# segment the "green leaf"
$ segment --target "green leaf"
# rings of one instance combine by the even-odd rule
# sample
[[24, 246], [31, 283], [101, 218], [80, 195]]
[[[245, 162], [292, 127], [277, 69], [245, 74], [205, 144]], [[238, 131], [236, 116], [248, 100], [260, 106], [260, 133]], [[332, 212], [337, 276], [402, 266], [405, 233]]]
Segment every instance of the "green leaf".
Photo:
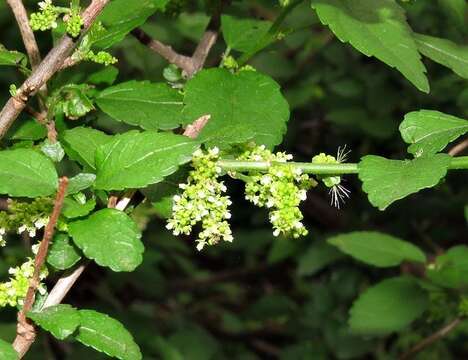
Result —
[[11, 130], [8, 135], [13, 140], [39, 140], [45, 138], [47, 135], [47, 130], [45, 126], [39, 123], [33, 119], [28, 119], [24, 121], [18, 121], [14, 123]]
[[468, 9], [468, 5], [466, 0], [437, 0], [442, 9], [461, 30], [465, 30], [465, 23], [466, 25], [465, 19]]
[[324, 25], [328, 25], [335, 35], [343, 42], [348, 42], [355, 48], [367, 56], [374, 56], [388, 65], [397, 69], [420, 90], [429, 93], [429, 85], [425, 74], [426, 70], [423, 64], [415, 42], [412, 36], [412, 31], [407, 23], [404, 10], [393, 0], [313, 0], [312, 5]]
[[182, 95], [176, 90], [163, 83], [153, 83], [146, 81], [130, 81], [107, 88], [98, 95], [96, 101], [100, 109], [115, 119], [132, 125], [136, 125], [148, 130], [155, 130], [159, 129], [166, 130], [175, 128], [179, 126], [181, 122], [181, 114], [183, 103]]
[[272, 24], [272, 22], [249, 19], [241, 19], [228, 15], [223, 15], [221, 19], [223, 37], [229, 47], [242, 52], [249, 52], [255, 50], [258, 40], [266, 35]]
[[71, 198], [67, 197], [64, 201], [62, 213], [63, 216], [70, 219], [75, 218], [82, 217], [87, 215], [96, 207], [96, 202], [93, 198], [88, 201], [83, 203], [78, 202]]
[[54, 238], [52, 243], [51, 243], [47, 257], [47, 263], [54, 267], [55, 269], [60, 270], [65, 270], [72, 267], [74, 265], [81, 259], [81, 255], [79, 251], [73, 244], [67, 234], [57, 234]]
[[130, 131], [126, 133], [115, 136], [111, 142], [98, 148], [96, 155], [97, 176], [95, 187], [104, 190], [122, 190], [128, 188], [141, 188], [159, 182], [177, 170], [178, 166], [189, 161], [193, 152], [197, 149], [199, 143], [187, 137], [170, 133], [159, 133], [151, 131], [144, 132]]
[[198, 139], [211, 145], [224, 146], [243, 142], [252, 139], [258, 144], [264, 144], [270, 148], [282, 142], [282, 137], [286, 130], [286, 124], [289, 118], [289, 107], [281, 93], [279, 85], [271, 78], [254, 71], [242, 71], [237, 74], [233, 74], [226, 69], [211, 69], [201, 71], [192, 79], [186, 85], [184, 101], [185, 105], [183, 112], [185, 124], [189, 124], [203, 115], [211, 114], [211, 119], [201, 132]]
[[468, 121], [463, 119], [436, 111], [430, 110], [421, 110], [409, 113], [405, 116], [404, 120], [400, 125], [399, 129], [403, 139], [406, 143], [411, 144], [408, 149], [408, 152], [414, 154], [416, 157], [432, 155], [444, 149], [448, 144], [467, 132], [468, 132]]
[[113, 84], [117, 77], [119, 72], [119, 70], [114, 66], [109, 65], [101, 69], [100, 70], [89, 75], [86, 81], [87, 82], [98, 85], [109, 85]]
[[358, 231], [346, 234], [342, 234], [332, 237], [327, 240], [328, 243], [337, 247], [345, 253], [365, 263], [379, 267], [390, 267], [400, 265], [403, 261], [426, 262], [426, 255], [416, 246], [410, 243], [389, 235], [377, 232], [369, 231]]
[[63, 304], [48, 307], [39, 312], [28, 312], [27, 316], [39, 326], [49, 332], [58, 339], [63, 340], [72, 334], [73, 334], [80, 324], [80, 315], [76, 309], [69, 305]]
[[95, 154], [97, 147], [105, 144], [112, 140], [113, 137], [108, 135], [101, 131], [85, 127], [77, 127], [73, 129], [64, 131], [63, 141], [67, 155], [73, 160], [77, 161], [86, 168], [93, 170], [95, 170]]
[[74, 194], [86, 189], [93, 185], [95, 181], [96, 177], [96, 175], [91, 173], [81, 173], [69, 179], [69, 183], [67, 189], [67, 194]]
[[371, 204], [383, 211], [392, 203], [424, 188], [430, 188], [438, 184], [441, 179], [446, 175], [448, 167], [451, 161], [451, 156], [444, 154], [436, 154], [434, 156], [401, 161], [397, 160], [390, 160], [379, 156], [369, 155], [362, 158], [358, 166], [359, 170], [359, 177], [363, 184], [363, 189], [368, 195]]
[[0, 194], [7, 194], [11, 196], [22, 197], [30, 197], [47, 196], [55, 193], [58, 183], [58, 178], [57, 173], [53, 164], [47, 157], [31, 149], [16, 149], [10, 150], [0, 151]]
[[299, 276], [308, 276], [313, 275], [327, 266], [331, 264], [344, 257], [343, 254], [338, 251], [333, 247], [324, 242], [318, 242], [320, 243], [315, 243], [309, 247], [305, 253], [299, 258], [299, 262], [297, 272]]
[[91, 310], [79, 310], [80, 320], [80, 325], [76, 339], [85, 345], [93, 348], [110, 356], [123, 360], [137, 360], [142, 359], [142, 355], [138, 346], [131, 335], [120, 322], [104, 314]]
[[20, 52], [16, 51], [11, 51], [7, 50], [4, 46], [0, 45], [0, 66], [26, 66], [27, 64], [27, 59], [26, 55]]
[[98, 39], [94, 42], [96, 46], [102, 48], [107, 48], [118, 42], [120, 42], [130, 31], [146, 22], [147, 18], [154, 14], [158, 10], [163, 10], [169, 1], [170, 0], [112, 0], [105, 8], [97, 20], [102, 22], [107, 31]]
[[108, 267], [117, 272], [122, 271], [133, 271], [142, 261], [142, 255], [144, 251], [144, 246], [140, 239], [141, 233], [134, 221], [128, 215], [121, 211], [114, 209], [104, 209], [94, 213], [84, 220], [75, 221], [69, 225], [69, 233], [72, 237], [75, 244], [82, 250], [86, 257], [94, 260], [99, 265]]
[[0, 358], [3, 360], [17, 360], [18, 358], [18, 353], [16, 352], [11, 344], [1, 339], [0, 340]]
[[46, 139], [42, 145], [41, 147], [41, 151], [49, 158], [54, 162], [59, 162], [64, 158], [65, 154], [64, 150], [61, 145], [59, 141], [52, 143], [47, 139]]
[[424, 55], [436, 62], [451, 69], [457, 74], [463, 78], [468, 79], [468, 46], [461, 46], [449, 40], [420, 34], [415, 34], [416, 43], [417, 43], [419, 51]]
[[428, 305], [428, 299], [427, 295], [418, 285], [414, 279], [406, 277], [398, 277], [385, 280], [374, 286], [369, 288], [354, 302], [350, 312], [349, 324], [352, 331], [357, 333], [369, 335], [381, 335], [402, 330], [423, 313]]
[[451, 248], [444, 254], [438, 256], [433, 264], [429, 265], [426, 272], [428, 278], [433, 282], [441, 286], [452, 288], [468, 287], [468, 247], [464, 245], [459, 245]]
[[48, 100], [48, 104], [49, 108], [53, 108], [55, 112], [59, 111], [65, 114], [69, 119], [75, 120], [85, 115], [92, 110], [94, 110], [94, 106], [92, 100], [90, 99], [93, 89], [87, 84], [67, 84], [56, 90]]

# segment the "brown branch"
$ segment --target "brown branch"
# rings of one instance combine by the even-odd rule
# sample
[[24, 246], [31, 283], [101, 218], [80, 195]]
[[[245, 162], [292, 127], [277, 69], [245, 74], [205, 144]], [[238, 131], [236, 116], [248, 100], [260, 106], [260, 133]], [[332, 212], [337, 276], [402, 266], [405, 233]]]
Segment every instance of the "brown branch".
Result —
[[37, 68], [41, 61], [41, 58], [38, 46], [33, 32], [29, 24], [29, 21], [27, 13], [22, 1], [23, 0], [7, 0], [8, 5], [11, 7], [13, 13], [19, 28], [31, 65], [33, 71]]
[[[65, 34], [48, 54], [44, 60], [40, 63], [36, 69], [25, 81], [17, 91], [16, 95], [11, 97], [0, 112], [0, 139], [4, 136], [12, 124], [24, 109], [30, 96], [34, 95], [60, 68], [65, 59], [68, 57], [75, 47], [77, 41]], [[82, 15], [84, 23], [83, 32], [87, 31], [95, 19], [107, 4], [111, 0], [92, 0], [91, 4], [86, 8]]]
[[31, 310], [35, 300], [35, 294], [40, 282], [40, 273], [46, 259], [50, 242], [54, 234], [56, 225], [62, 208], [68, 184], [68, 177], [62, 177], [60, 181], [55, 201], [53, 210], [48, 223], [44, 231], [44, 235], [35, 258], [33, 275], [29, 283], [29, 287], [25, 298], [23, 308], [18, 314], [17, 335], [14, 341], [13, 346], [18, 353], [19, 360], [21, 359], [31, 346], [35, 339], [35, 330], [33, 326], [26, 317], [27, 312]]
[[452, 147], [448, 153], [449, 155], [454, 156], [455, 156], [462, 152], [466, 149], [468, 148], [468, 139], [465, 139], [465, 140]]
[[132, 30], [131, 34], [144, 45], [164, 58], [170, 63], [173, 64], [182, 69], [186, 76], [190, 78], [197, 72], [202, 69], [211, 50], [218, 38], [220, 25], [220, 16], [224, 5], [224, 1], [220, 1], [220, 6], [212, 17], [205, 32], [199, 42], [192, 56], [191, 57], [179, 54], [169, 46], [164, 44], [156, 39], [152, 39], [149, 35], [139, 28]]
[[410, 359], [411, 358], [421, 351], [444, 337], [448, 334], [460, 324], [464, 319], [459, 317], [444, 326], [434, 333], [422, 340], [409, 350], [399, 357], [400, 360]]

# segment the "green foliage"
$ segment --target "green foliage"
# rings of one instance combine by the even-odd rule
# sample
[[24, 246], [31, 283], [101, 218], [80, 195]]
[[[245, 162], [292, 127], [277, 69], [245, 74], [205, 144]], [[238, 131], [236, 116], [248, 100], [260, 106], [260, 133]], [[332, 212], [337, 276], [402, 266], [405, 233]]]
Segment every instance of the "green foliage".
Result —
[[63, 340], [73, 334], [80, 324], [80, 316], [77, 310], [69, 305], [61, 304], [43, 309], [39, 312], [30, 312], [26, 315], [36, 324], [50, 333], [58, 339]]
[[0, 151], [0, 193], [18, 197], [30, 197], [47, 196], [53, 194], [57, 188], [58, 178], [57, 173], [51, 161], [39, 153], [31, 149], [17, 149], [13, 150], [8, 150]]
[[134, 341], [131, 335], [120, 322], [104, 314], [91, 310], [79, 310], [80, 322], [76, 339], [83, 344], [93, 348], [110, 356], [123, 360], [137, 360], [142, 359], [142, 355], [138, 346]]
[[458, 245], [449, 249], [446, 254], [439, 255], [436, 259], [434, 263], [428, 266], [427, 273], [428, 278], [435, 283], [441, 286], [452, 288], [460, 288], [468, 286], [468, 280], [467, 276], [468, 272], [468, 265], [466, 261], [468, 253], [468, 247], [464, 245]]
[[237, 144], [251, 140], [258, 144], [263, 144], [270, 148], [280, 143], [286, 128], [286, 124], [289, 118], [289, 111], [287, 103], [281, 94], [278, 84], [273, 79], [254, 71], [242, 71], [234, 75], [225, 69], [212, 69], [201, 71], [186, 84], [185, 90], [183, 116], [184, 124], [189, 124], [200, 117], [209, 114], [211, 118], [200, 134], [198, 139], [212, 146], [226, 147], [232, 144]]
[[429, 85], [425, 74], [426, 70], [421, 61], [416, 44], [413, 38], [411, 29], [407, 23], [404, 11], [395, 0], [335, 0], [331, 1], [319, 0], [312, 0], [312, 6], [316, 11], [322, 23], [329, 26], [332, 31], [341, 41], [348, 42], [359, 51], [368, 56], [373, 56], [398, 70], [421, 91], [429, 93]]
[[354, 303], [350, 311], [350, 317], [349, 324], [352, 331], [363, 334], [372, 335], [383, 335], [388, 333], [402, 330], [421, 315], [427, 307], [428, 303], [428, 299], [427, 295], [418, 285], [414, 279], [405, 277], [397, 277], [385, 280], [374, 286], [367, 289]]
[[130, 188], [139, 188], [159, 182], [176, 171], [178, 166], [188, 162], [192, 153], [196, 150], [199, 144], [195, 141], [183, 136], [166, 133], [158, 133], [151, 131], [141, 132], [131, 131], [124, 134], [115, 136], [110, 142], [97, 148], [96, 153], [96, 160], [97, 176], [95, 185], [97, 189], [112, 190], [120, 190]]
[[267, 21], [261, 21], [249, 19], [239, 19], [225, 14], [222, 18], [222, 31], [224, 39], [229, 47], [229, 48], [243, 52], [247, 52], [254, 51], [257, 45], [258, 39], [266, 35], [271, 26], [271, 23]]
[[69, 224], [69, 233], [73, 239], [74, 243], [82, 250], [85, 256], [96, 261], [99, 265], [108, 267], [115, 271], [133, 271], [142, 261], [142, 254], [145, 249], [140, 239], [141, 234], [135, 222], [123, 212], [115, 209], [104, 209], [94, 213], [84, 220], [79, 220]]
[[60, 233], [56, 235], [53, 240], [48, 253], [47, 259], [47, 263], [54, 267], [55, 269], [60, 270], [65, 270], [72, 267], [74, 265], [81, 259], [81, 255], [79, 251], [73, 244], [71, 240], [67, 234]]
[[406, 143], [411, 144], [408, 149], [408, 152], [416, 156], [430, 156], [442, 150], [451, 142], [455, 140], [460, 136], [468, 132], [468, 121], [436, 111], [426, 110], [421, 110], [416, 112], [412, 112], [406, 115], [404, 120], [400, 125], [399, 129], [403, 139]]
[[18, 356], [18, 355], [11, 344], [2, 339], [0, 339], [0, 357], [5, 360], [17, 360]]
[[389, 235], [377, 232], [365, 231], [359, 231], [350, 233], [337, 235], [327, 240], [328, 243], [339, 248], [343, 252], [365, 263], [379, 267], [390, 267], [400, 265], [403, 261], [426, 262], [426, 256], [419, 248], [412, 244]]
[[98, 95], [96, 102], [100, 108], [114, 119], [133, 125], [139, 126], [146, 130], [155, 130], [159, 129], [166, 130], [172, 129], [177, 127], [181, 124], [182, 95], [176, 90], [163, 83], [157, 83], [130, 81], [107, 88]]
[[392, 203], [422, 189], [432, 187], [438, 184], [446, 174], [451, 161], [451, 156], [444, 154], [437, 154], [433, 156], [417, 158], [413, 160], [390, 160], [379, 156], [369, 155], [362, 158], [359, 164], [359, 177], [363, 184], [363, 189], [368, 195], [370, 202], [381, 210], [385, 210]]

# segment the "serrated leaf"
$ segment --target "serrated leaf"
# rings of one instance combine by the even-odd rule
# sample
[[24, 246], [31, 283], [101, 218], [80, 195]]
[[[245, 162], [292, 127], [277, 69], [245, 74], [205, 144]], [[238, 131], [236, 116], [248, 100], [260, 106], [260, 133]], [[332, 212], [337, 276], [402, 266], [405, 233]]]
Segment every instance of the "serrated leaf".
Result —
[[104, 209], [94, 213], [87, 218], [83, 220], [76, 221], [69, 224], [69, 233], [73, 239], [74, 243], [82, 250], [86, 257], [92, 259], [99, 265], [108, 267], [117, 272], [122, 271], [133, 271], [142, 261], [142, 255], [144, 251], [144, 246], [140, 239], [141, 233], [136, 224], [128, 215], [121, 211], [114, 209]]
[[11, 150], [0, 151], [0, 193], [18, 197], [30, 197], [47, 196], [53, 194], [56, 190], [58, 183], [58, 178], [57, 173], [53, 164], [47, 157], [31, 149], [17, 149]]
[[76, 309], [69, 305], [63, 304], [48, 307], [39, 312], [28, 312], [27, 316], [39, 326], [50, 333], [58, 339], [63, 340], [72, 334], [73, 334], [80, 324], [80, 315]]
[[67, 194], [74, 194], [86, 189], [93, 185], [95, 181], [96, 177], [96, 175], [91, 173], [81, 173], [69, 179], [69, 183], [67, 189]]
[[42, 139], [47, 136], [47, 131], [45, 126], [39, 123], [33, 119], [28, 119], [24, 121], [18, 121], [14, 123], [7, 136], [13, 140], [33, 140], [33, 141]]
[[415, 42], [412, 36], [412, 31], [406, 20], [405, 12], [395, 0], [312, 0], [312, 6], [316, 11], [322, 23], [329, 26], [333, 33], [343, 42], [348, 42], [355, 48], [367, 56], [374, 56], [388, 65], [397, 69], [420, 90], [429, 93], [429, 85], [425, 74], [426, 70], [423, 64]]
[[426, 262], [426, 255], [416, 246], [410, 243], [397, 238], [390, 235], [371, 231], [358, 231], [346, 234], [342, 234], [332, 237], [327, 240], [328, 243], [337, 247], [345, 253], [365, 263], [379, 267], [390, 267], [400, 265], [403, 261]]
[[369, 288], [354, 302], [350, 312], [349, 324], [352, 331], [357, 333], [369, 335], [382, 335], [401, 330], [407, 326], [424, 312], [428, 305], [428, 296], [418, 285], [414, 279], [406, 277], [398, 277], [385, 280], [374, 286]]
[[26, 55], [20, 52], [16, 51], [11, 51], [0, 45], [0, 65], [7, 66], [26, 66], [27, 60], [27, 59]]
[[79, 310], [81, 324], [76, 339], [85, 345], [91, 347], [112, 357], [115, 357], [121, 360], [137, 360], [142, 359], [142, 355], [138, 346], [131, 335], [120, 322], [104, 314], [91, 310]]
[[108, 135], [101, 131], [95, 129], [84, 127], [77, 127], [70, 130], [66, 130], [63, 135], [63, 141], [67, 155], [72, 159], [79, 162], [83, 166], [91, 170], [95, 170], [95, 154], [96, 148], [111, 141], [113, 137]]
[[146, 22], [147, 18], [154, 14], [158, 10], [163, 10], [169, 1], [170, 0], [113, 0], [105, 8], [97, 20], [102, 22], [107, 31], [94, 41], [96, 46], [102, 48], [107, 48], [121, 41], [130, 31]]
[[247, 52], [255, 50], [258, 40], [266, 35], [272, 24], [271, 22], [251, 19], [242, 19], [227, 15], [223, 15], [221, 19], [223, 37], [229, 47], [238, 51]]
[[96, 202], [93, 198], [84, 203], [80, 203], [73, 199], [67, 196], [64, 201], [62, 212], [63, 216], [70, 219], [81, 217], [88, 215], [96, 206]]
[[421, 110], [409, 113], [405, 116], [404, 120], [400, 125], [399, 129], [403, 139], [406, 143], [411, 144], [408, 149], [408, 152], [413, 154], [418, 157], [432, 155], [444, 149], [448, 144], [456, 139], [460, 136], [468, 132], [468, 121], [454, 116], [431, 110]]
[[468, 247], [464, 245], [459, 245], [451, 248], [444, 254], [438, 256], [433, 264], [429, 265], [426, 272], [428, 279], [437, 284], [444, 287], [453, 288], [468, 287]]
[[244, 142], [251, 139], [258, 144], [264, 144], [270, 148], [282, 142], [282, 137], [286, 130], [286, 124], [289, 118], [289, 107], [281, 93], [279, 85], [271, 78], [254, 71], [242, 71], [237, 74], [233, 74], [226, 69], [211, 69], [201, 71], [186, 84], [184, 102], [185, 106], [183, 112], [185, 124], [189, 124], [200, 117], [209, 114], [211, 118], [199, 135], [198, 139], [211, 145], [224, 146]]
[[363, 189], [368, 195], [370, 203], [381, 210], [385, 210], [390, 204], [422, 189], [432, 187], [438, 184], [446, 174], [451, 161], [451, 156], [444, 154], [435, 154], [437, 155], [411, 160], [390, 160], [379, 156], [369, 155], [362, 158], [358, 166], [359, 170], [359, 177], [363, 184]]
[[79, 251], [73, 244], [70, 239], [68, 235], [64, 234], [57, 234], [53, 239], [48, 252], [47, 259], [47, 263], [54, 267], [55, 269], [60, 270], [65, 270], [71, 267], [77, 263], [81, 259], [81, 255]]
[[3, 360], [17, 360], [18, 358], [18, 353], [16, 352], [11, 344], [1, 339], [0, 340], [0, 358]]
[[327, 266], [335, 262], [344, 257], [343, 254], [338, 251], [333, 247], [323, 242], [315, 244], [311, 245], [303, 255], [299, 258], [299, 262], [297, 272], [299, 276], [308, 276], [313, 275]]
[[163, 83], [153, 83], [146, 81], [135, 81], [133, 80], [110, 87], [106, 88], [97, 96], [96, 101], [100, 109], [115, 119], [132, 125], [136, 125], [148, 130], [155, 130], [159, 129], [166, 130], [178, 127], [181, 123], [182, 95], [176, 90]]
[[457, 44], [449, 40], [420, 34], [415, 34], [415, 38], [420, 52], [424, 55], [436, 62], [451, 69], [457, 74], [463, 78], [468, 79], [468, 46], [457, 45]]
[[179, 166], [189, 161], [193, 152], [198, 148], [199, 143], [187, 137], [170, 133], [159, 133], [152, 131], [141, 132], [130, 131], [126, 133], [115, 136], [113, 140], [107, 144], [98, 148], [96, 155], [97, 176], [95, 184], [96, 189], [111, 190], [121, 190], [129, 188], [141, 188], [159, 182], [169, 175], [175, 172]]

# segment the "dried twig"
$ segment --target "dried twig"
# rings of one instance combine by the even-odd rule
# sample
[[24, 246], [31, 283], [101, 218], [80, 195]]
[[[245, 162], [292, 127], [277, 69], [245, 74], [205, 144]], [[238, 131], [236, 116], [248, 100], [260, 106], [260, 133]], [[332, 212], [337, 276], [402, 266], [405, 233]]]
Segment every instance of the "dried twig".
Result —
[[29, 21], [27, 13], [22, 1], [23, 0], [7, 0], [8, 5], [10, 6], [14, 15], [20, 31], [33, 71], [37, 68], [41, 61], [41, 58], [38, 46], [33, 32], [29, 24]]
[[68, 184], [68, 178], [64, 177], [60, 179], [59, 186], [55, 201], [53, 210], [48, 223], [44, 231], [44, 234], [37, 253], [34, 264], [34, 272], [29, 284], [29, 287], [24, 302], [23, 308], [18, 314], [17, 335], [13, 344], [14, 348], [18, 353], [21, 359], [34, 341], [35, 337], [35, 330], [31, 323], [27, 320], [26, 315], [28, 311], [30, 311], [34, 303], [36, 291], [39, 285], [40, 279], [39, 279], [41, 270], [44, 264], [48, 251], [49, 245], [54, 233], [55, 229], [63, 204]]
[[[0, 138], [2, 138], [19, 115], [23, 111], [30, 96], [34, 95], [60, 68], [63, 62], [70, 54], [76, 46], [76, 40], [65, 34], [54, 48], [48, 54], [44, 60], [40, 63], [36, 69], [25, 81], [17, 91], [16, 95], [11, 97], [0, 112]], [[83, 32], [87, 31], [93, 22], [110, 0], [93, 0], [82, 14], [84, 25]]]
[[459, 317], [444, 326], [434, 333], [422, 340], [409, 350], [400, 356], [400, 360], [410, 359], [411, 358], [421, 351], [444, 337], [459, 325], [464, 319]]

